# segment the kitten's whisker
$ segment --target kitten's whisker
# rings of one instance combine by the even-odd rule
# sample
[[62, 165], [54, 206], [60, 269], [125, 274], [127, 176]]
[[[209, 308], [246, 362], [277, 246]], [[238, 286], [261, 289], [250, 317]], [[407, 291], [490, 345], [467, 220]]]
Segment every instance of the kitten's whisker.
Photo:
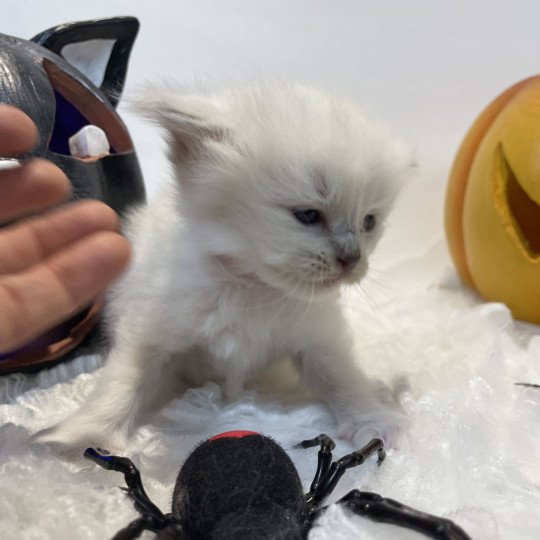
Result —
[[287, 297], [286, 293], [283, 291], [279, 291], [280, 294], [276, 297], [272, 298], [272, 299], [265, 302], [254, 303], [253, 305], [246, 306], [241, 309], [242, 312], [247, 312], [256, 310], [279, 303], [283, 301], [283, 299]]
[[305, 302], [305, 297], [304, 299], [306, 289], [307, 287], [306, 283], [301, 281], [302, 280], [298, 279], [295, 287], [292, 291], [295, 295], [301, 285], [302, 287], [302, 291], [298, 294], [298, 298], [294, 298], [298, 301], [294, 307], [291, 312], [290, 311], [291, 316], [295, 315], [296, 311], [301, 304]]
[[[242, 307], [240, 311], [245, 312], [254, 311], [264, 307], [279, 303], [283, 303], [280, 310], [287, 306], [291, 299], [290, 294], [282, 290], [268, 286], [268, 289], [272, 289], [280, 293], [269, 300]], [[282, 271], [276, 275], [284, 280], [285, 283], [292, 282], [294, 284], [293, 277]], [[222, 262], [218, 260], [221, 267], [228, 276], [238, 279]], [[261, 287], [261, 284], [254, 284], [250, 287]], [[293, 292], [297, 288], [298, 284], [293, 288]]]
[[310, 298], [306, 310], [302, 319], [304, 318], [307, 312], [311, 306], [313, 302], [314, 298], [315, 287], [315, 283], [313, 282], [312, 282]]
[[401, 290], [399, 289], [407, 288], [411, 280], [397, 272], [393, 271], [380, 270], [376, 268], [370, 267], [367, 277], [372, 277], [372, 273], [384, 280], [386, 287], [391, 290], [396, 291]]
[[380, 309], [377, 303], [376, 302], [365, 288], [362, 282], [359, 282], [355, 284], [355, 289], [361, 292], [361, 293], [367, 301], [368, 304], [372, 311], [377, 314], [380, 315]]
[[393, 279], [395, 278], [399, 278], [399, 276], [395, 271], [389, 270], [384, 270], [374, 267], [370, 265], [369, 269], [369, 273], [375, 273], [380, 275], [387, 276]]
[[[370, 268], [370, 269], [366, 277], [366, 283], [373, 287], [388, 300], [394, 302], [398, 301], [399, 293], [410, 289], [409, 283], [407, 278], [404, 278], [394, 272], [388, 272]], [[384, 278], [382, 279], [376, 279], [372, 274], [373, 272]]]
[[394, 300], [394, 297], [390, 294], [388, 292], [382, 285], [372, 278], [367, 277], [365, 278], [364, 279], [364, 285], [367, 292], [368, 288], [368, 287], [372, 287], [374, 289], [388, 300]]
[[[298, 326], [304, 319], [310, 309], [313, 300], [315, 283], [313, 280], [311, 283], [311, 291], [310, 296], [306, 305], [304, 312], [300, 318], [295, 322]], [[307, 284], [306, 287], [307, 289]]]
[[[285, 290], [280, 297], [275, 300], [281, 302], [281, 305], [276, 312], [270, 321], [273, 322], [281, 314], [283, 310], [287, 308], [290, 302], [295, 300], [298, 306], [302, 300], [301, 298], [296, 298], [294, 294], [298, 288], [301, 283], [299, 279], [295, 283], [294, 276], [284, 271], [277, 273], [276, 275], [283, 279], [286, 284], [291, 283], [292, 288], [291, 291], [285, 292]], [[292, 315], [297, 306], [296, 305], [291, 312]]]

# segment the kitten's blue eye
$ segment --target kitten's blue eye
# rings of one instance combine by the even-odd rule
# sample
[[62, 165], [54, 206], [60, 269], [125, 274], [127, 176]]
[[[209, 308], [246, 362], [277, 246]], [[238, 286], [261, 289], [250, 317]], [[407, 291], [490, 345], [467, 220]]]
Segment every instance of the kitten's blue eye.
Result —
[[314, 209], [306, 209], [304, 210], [293, 210], [293, 214], [297, 220], [303, 224], [307, 225], [311, 225], [322, 222], [322, 214], [318, 210]]
[[376, 224], [376, 217], [372, 214], [368, 214], [364, 217], [363, 222], [363, 230], [367, 232], [369, 232], [374, 229], [374, 228]]

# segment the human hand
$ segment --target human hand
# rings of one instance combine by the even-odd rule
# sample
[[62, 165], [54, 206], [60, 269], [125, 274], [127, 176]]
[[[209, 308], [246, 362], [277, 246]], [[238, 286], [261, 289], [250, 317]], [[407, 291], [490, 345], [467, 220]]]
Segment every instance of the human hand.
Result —
[[[18, 221], [0, 229], [0, 353], [13, 350], [73, 315], [88, 305], [116, 278], [120, 275], [129, 262], [131, 250], [128, 241], [118, 233], [119, 219], [112, 209], [100, 201], [89, 200], [66, 204], [43, 213], [69, 196], [70, 182], [60, 169], [46, 160], [35, 158], [14, 169], [0, 170], [0, 222]], [[0, 157], [13, 157], [28, 151], [36, 144], [37, 130], [30, 118], [14, 107], [0, 104]]]

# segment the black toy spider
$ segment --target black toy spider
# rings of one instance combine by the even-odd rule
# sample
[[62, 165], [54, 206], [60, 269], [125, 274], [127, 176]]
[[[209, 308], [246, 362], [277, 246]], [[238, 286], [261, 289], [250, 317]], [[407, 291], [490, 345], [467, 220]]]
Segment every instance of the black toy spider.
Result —
[[[137, 538], [145, 530], [156, 532], [158, 539], [199, 540], [298, 540], [306, 539], [314, 522], [327, 507], [321, 507], [322, 503], [332, 492], [347, 469], [360, 465], [371, 455], [377, 452], [379, 465], [386, 457], [381, 439], [373, 439], [366, 446], [333, 462], [332, 451], [335, 447], [334, 441], [325, 434], [298, 444], [299, 449], [319, 446], [317, 470], [308, 493], [304, 495], [297, 471], [287, 453], [272, 439], [258, 433], [246, 431], [233, 431], [220, 434], [201, 443], [189, 456], [180, 471], [174, 488], [171, 513], [165, 515], [149, 499], [143, 487], [139, 471], [129, 458], [105, 455], [92, 448], [86, 449], [84, 456], [106, 469], [123, 472], [128, 487], [127, 491], [142, 515], [116, 534], [112, 540], [126, 540]], [[379, 521], [414, 529], [432, 538], [444, 540], [470, 540], [469, 536], [452, 521], [421, 512], [374, 493], [353, 490], [337, 502], [357, 514]]]

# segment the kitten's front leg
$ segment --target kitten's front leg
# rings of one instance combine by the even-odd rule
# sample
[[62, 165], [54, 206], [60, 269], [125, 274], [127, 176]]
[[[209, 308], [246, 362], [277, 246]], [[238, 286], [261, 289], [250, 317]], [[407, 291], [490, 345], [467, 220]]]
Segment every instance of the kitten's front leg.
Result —
[[388, 447], [396, 447], [409, 419], [397, 408], [382, 402], [379, 395], [380, 389], [375, 382], [367, 378], [353, 358], [349, 341], [333, 340], [329, 338], [327, 342], [314, 344], [306, 348], [300, 355], [301, 369], [304, 380], [316, 395], [326, 402], [338, 421], [338, 435], [353, 440], [355, 444], [361, 446], [374, 437], [380, 437]]
[[126, 345], [113, 348], [104, 366], [98, 374], [95, 387], [79, 410], [55, 426], [39, 432], [34, 438], [37, 442], [45, 443], [63, 451], [90, 446], [100, 446], [112, 450], [122, 450], [143, 406], [154, 397], [155, 393], [163, 386], [164, 381], [160, 379], [162, 368], [168, 356], [154, 347]]

